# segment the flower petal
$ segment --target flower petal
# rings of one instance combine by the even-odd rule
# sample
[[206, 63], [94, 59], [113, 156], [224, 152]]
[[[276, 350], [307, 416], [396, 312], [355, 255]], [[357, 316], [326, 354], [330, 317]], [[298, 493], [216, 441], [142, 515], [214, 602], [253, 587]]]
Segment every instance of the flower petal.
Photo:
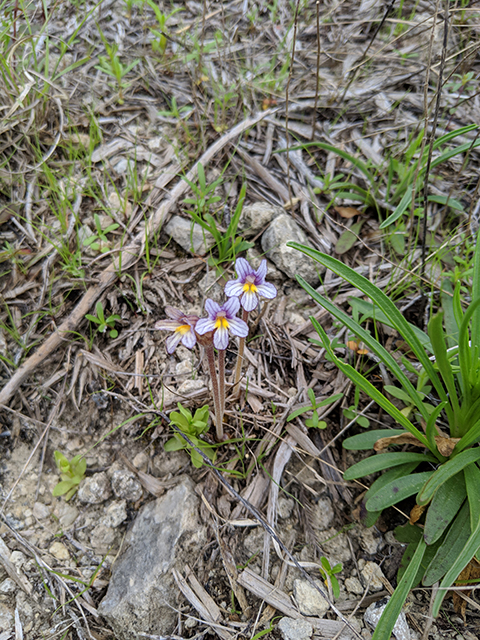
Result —
[[172, 354], [175, 350], [182, 338], [182, 336], [180, 332], [175, 332], [175, 333], [167, 338], [166, 343], [167, 353]]
[[216, 319], [216, 316], [221, 309], [220, 305], [218, 303], [211, 299], [207, 299], [205, 302], [205, 309], [207, 312], [209, 316], [210, 320], [212, 320]]
[[198, 321], [196, 325], [195, 330], [200, 336], [210, 331], [215, 331], [215, 321], [208, 318], [203, 318]]
[[169, 330], [174, 331], [177, 327], [181, 326], [182, 323], [177, 320], [172, 320], [164, 319], [159, 321], [154, 325], [154, 329], [159, 330]]
[[238, 297], [231, 297], [223, 304], [221, 309], [225, 312], [226, 316], [229, 320], [236, 315], [240, 307], [240, 303]]
[[189, 349], [193, 349], [197, 341], [195, 333], [193, 330], [191, 330], [184, 334], [182, 338], [182, 344]]
[[164, 310], [166, 315], [170, 318], [179, 321], [183, 318], [184, 314], [183, 312], [176, 308], [168, 305], [167, 307], [166, 305]]
[[264, 283], [266, 275], [267, 275], [267, 262], [265, 258], [264, 260], [262, 260], [259, 267], [256, 271], [255, 274], [256, 276], [255, 283], [257, 286]]
[[277, 295], [277, 290], [276, 288], [273, 284], [269, 283], [265, 283], [258, 286], [257, 287], [257, 293], [262, 296], [266, 298], [271, 299], [275, 298]]
[[258, 304], [258, 298], [256, 294], [252, 292], [245, 292], [241, 299], [241, 304], [244, 310], [250, 312], [256, 308]]
[[229, 326], [231, 334], [240, 337], [246, 337], [249, 332], [248, 324], [239, 318], [234, 318], [229, 321]]
[[245, 258], [238, 257], [235, 263], [235, 269], [237, 274], [240, 281], [245, 282], [246, 277], [249, 275], [254, 275], [254, 271], [248, 262]]
[[219, 350], [223, 350], [227, 349], [229, 340], [228, 335], [228, 331], [225, 327], [220, 327], [215, 331], [214, 336], [214, 346]]
[[238, 278], [237, 280], [228, 281], [225, 286], [224, 292], [227, 297], [240, 296], [243, 292], [243, 285]]

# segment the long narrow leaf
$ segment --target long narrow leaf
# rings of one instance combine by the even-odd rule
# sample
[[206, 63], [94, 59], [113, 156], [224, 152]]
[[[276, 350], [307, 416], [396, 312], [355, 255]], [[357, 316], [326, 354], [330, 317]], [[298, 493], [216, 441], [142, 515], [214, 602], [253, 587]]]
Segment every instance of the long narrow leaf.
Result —
[[[404, 464], [415, 463], [419, 464], [423, 462], [430, 461], [432, 457], [422, 453], [406, 452], [399, 452], [397, 453], [386, 453], [374, 455], [355, 464], [345, 471], [344, 476], [344, 480], [353, 480], [380, 471]], [[432, 472], [427, 472], [431, 475]]]
[[[392, 481], [404, 476], [407, 476], [413, 472], [419, 463], [417, 462], [412, 462], [394, 467], [386, 471], [373, 482], [363, 499], [364, 504], [365, 502]], [[382, 509], [376, 511], [368, 510], [366, 517], [361, 517], [365, 527], [373, 526], [382, 512]]]
[[372, 430], [363, 432], [345, 439], [342, 445], [346, 450], [372, 450], [377, 440], [382, 438], [396, 436], [405, 434], [409, 432], [401, 430], [389, 429], [383, 429], [379, 430]]
[[388, 368], [392, 372], [407, 391], [412, 401], [423, 416], [424, 420], [427, 421], [429, 415], [423, 404], [423, 399], [419, 394], [391, 354], [367, 331], [350, 316], [339, 309], [307, 283], [301, 276], [297, 276], [297, 280], [305, 290], [315, 301], [326, 309], [346, 326], [368, 346], [372, 352], [376, 354]]
[[415, 553], [407, 569], [400, 580], [379, 621], [372, 637], [372, 640], [389, 640], [392, 631], [408, 595], [408, 594], [414, 583], [425, 552], [426, 546], [424, 540], [420, 539]]
[[447, 348], [445, 342], [445, 336], [443, 328], [443, 313], [439, 313], [432, 317], [428, 325], [428, 331], [438, 368], [449, 394], [449, 398], [453, 409], [454, 418], [458, 420], [460, 411], [457, 395], [457, 391], [451, 365], [447, 353]]
[[330, 342], [324, 330], [315, 318], [311, 317], [312, 324], [322, 338], [322, 342], [330, 357], [341, 371], [356, 385], [368, 395], [381, 407], [402, 426], [416, 437], [427, 448], [429, 448], [428, 442], [425, 436], [405, 417], [403, 413], [363, 376], [347, 363], [336, 357], [331, 347]]
[[437, 490], [428, 509], [425, 522], [424, 535], [425, 540], [428, 545], [434, 544], [442, 535], [453, 520], [464, 501], [466, 496], [466, 488], [463, 473], [459, 473], [448, 480]]
[[385, 509], [417, 493], [424, 485], [431, 476], [433, 472], [427, 471], [401, 477], [390, 482], [383, 487], [365, 503], [368, 511], [376, 511]]
[[398, 220], [408, 208], [411, 202], [412, 194], [413, 190], [411, 186], [409, 186], [406, 191], [400, 202], [392, 214], [385, 220], [381, 223], [379, 228], [382, 230], [388, 227]]
[[465, 479], [467, 496], [470, 509], [470, 519], [471, 531], [475, 530], [476, 526], [480, 521], [480, 470], [476, 463], [465, 468], [463, 472]]
[[368, 280], [338, 260], [309, 247], [291, 241], [288, 246], [301, 251], [346, 280], [373, 300], [378, 306], [391, 320], [395, 328], [408, 344], [424, 368], [442, 401], [447, 401], [448, 399], [442, 384], [425, 350], [401, 313], [390, 299], [377, 287]]
[[457, 474], [470, 464], [474, 463], [480, 459], [480, 447], [462, 452], [442, 465], [436, 470], [431, 478], [417, 497], [417, 504], [422, 505], [428, 504], [439, 487], [450, 478]]
[[462, 451], [476, 443], [480, 441], [480, 419], [473, 425], [472, 425], [468, 431], [461, 439], [457, 444], [454, 451], [458, 452]]
[[441, 604], [448, 590], [457, 579], [460, 574], [476, 554], [480, 546], [480, 522], [471, 534], [461, 552], [454, 563], [450, 568], [441, 582], [439, 590], [433, 604], [433, 616], [436, 617], [438, 615]]

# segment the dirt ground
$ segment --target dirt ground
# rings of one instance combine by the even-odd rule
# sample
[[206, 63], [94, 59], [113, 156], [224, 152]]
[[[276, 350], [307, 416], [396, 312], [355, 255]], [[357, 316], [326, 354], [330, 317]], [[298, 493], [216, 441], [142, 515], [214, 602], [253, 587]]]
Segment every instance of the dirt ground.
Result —
[[[338, 608], [352, 617], [362, 638], [372, 633], [363, 620], [365, 607], [392, 592], [403, 551], [392, 530], [407, 520], [410, 503], [384, 513], [373, 529], [362, 526], [362, 499], [368, 484], [343, 482], [342, 471], [367, 453], [343, 450], [338, 432], [361, 433], [357, 415], [386, 428], [394, 425], [325, 358], [309, 316], [315, 316], [332, 338], [344, 342], [350, 337], [300, 286], [294, 276], [313, 273], [312, 286], [344, 308], [358, 292], [332, 273], [318, 273], [276, 249], [290, 237], [275, 236], [271, 250], [265, 247], [272, 220], [286, 214], [309, 244], [359, 270], [391, 297], [409, 320], [425, 328], [425, 294], [434, 305], [443, 278], [452, 273], [467, 282], [472, 235], [478, 228], [477, 202], [479, 158], [475, 123], [480, 122], [478, 39], [480, 31], [480, 9], [475, 3], [451, 2], [446, 8], [436, 2], [376, 2], [252, 1], [171, 3], [111, 0], [95, 3], [80, 1], [68, 3], [3, 3], [0, 185], [0, 640], [52, 638], [108, 640], [116, 635], [96, 610], [109, 585], [112, 567], [139, 509], [187, 474], [205, 497], [200, 515], [210, 534], [196, 576], [220, 608], [230, 637], [280, 637], [275, 609], [247, 590], [248, 608], [235, 600], [218, 545], [215, 518], [225, 523], [221, 535], [237, 566], [262, 571], [264, 529], [230, 524], [248, 515], [206, 467], [194, 468], [186, 452], [165, 453], [164, 446], [172, 434], [160, 411], [169, 413], [179, 401], [192, 411], [208, 403], [213, 416], [212, 391], [201, 350], [165, 352], [165, 332], [153, 330], [168, 304], [202, 316], [206, 297], [221, 300], [223, 284], [234, 277], [234, 246], [193, 249], [190, 231], [167, 231], [178, 216], [213, 214], [224, 238], [244, 183], [246, 211], [236, 234], [249, 243], [241, 253], [257, 267], [264, 256], [278, 297], [253, 312], [240, 398], [228, 390], [225, 419], [228, 442], [217, 450], [216, 467], [244, 498], [256, 486], [255, 505], [267, 519], [273, 508], [276, 534], [299, 561], [319, 564], [321, 556], [340, 563]], [[415, 207], [422, 203], [422, 194], [392, 228], [379, 228], [399, 203], [390, 198], [392, 181], [402, 183], [422, 145], [454, 131], [463, 151], [438, 164], [429, 176], [430, 214], [423, 252]], [[406, 611], [412, 637], [472, 640], [478, 636], [479, 602], [474, 590], [462, 610], [447, 597], [438, 620], [428, 617], [432, 590], [418, 588], [409, 596]], [[69, 500], [51, 495], [60, 479], [53, 452], [86, 458], [85, 482], [100, 475], [108, 480], [98, 499], [78, 492]], [[215, 632], [200, 621], [192, 604], [179, 597], [179, 623], [171, 637], [198, 638]], [[287, 422], [288, 415], [309, 402], [308, 389], [320, 400], [341, 392], [342, 398], [319, 412], [326, 429], [308, 428], [309, 412]], [[301, 574], [273, 554], [268, 579], [290, 594]], [[362, 345], [347, 346], [344, 353], [355, 366], [371, 367], [377, 385], [386, 380]], [[402, 348], [394, 331], [384, 326], [382, 340], [393, 351]], [[232, 340], [226, 355], [227, 376], [233, 375], [237, 346]], [[278, 454], [280, 442], [291, 442], [292, 452], [284, 466]], [[269, 486], [277, 473], [280, 490], [273, 500]], [[263, 219], [253, 204], [262, 202], [271, 219]], [[101, 326], [100, 312], [115, 319]], [[213, 424], [206, 441], [215, 442]]]

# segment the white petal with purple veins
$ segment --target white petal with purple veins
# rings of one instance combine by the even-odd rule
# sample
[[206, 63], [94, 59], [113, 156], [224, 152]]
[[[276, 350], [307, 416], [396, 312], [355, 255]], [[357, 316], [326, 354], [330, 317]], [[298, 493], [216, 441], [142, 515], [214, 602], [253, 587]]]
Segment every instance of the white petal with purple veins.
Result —
[[246, 337], [249, 331], [247, 323], [239, 318], [234, 318], [229, 320], [230, 330], [231, 334], [240, 337]]
[[257, 286], [257, 290], [258, 294], [266, 298], [271, 299], [275, 298], [277, 294], [277, 290], [276, 290], [275, 286], [270, 283], [265, 283]]
[[175, 350], [182, 338], [182, 336], [180, 332], [175, 332], [175, 333], [167, 338], [166, 343], [167, 353], [172, 354]]
[[181, 321], [184, 315], [180, 310], [175, 308], [175, 307], [170, 306], [166, 306], [165, 308], [165, 312], [168, 317], [173, 319], [176, 320]]
[[216, 302], [211, 299], [207, 299], [205, 302], [205, 308], [211, 320], [215, 319], [217, 314], [221, 309], [220, 305]]
[[219, 350], [223, 350], [227, 349], [229, 340], [228, 335], [228, 331], [225, 327], [220, 327], [215, 331], [214, 338], [214, 346]]
[[223, 310], [226, 314], [227, 318], [234, 317], [237, 313], [240, 307], [240, 303], [238, 297], [232, 297], [226, 301], [222, 307]]
[[190, 349], [193, 349], [196, 343], [196, 338], [195, 334], [193, 330], [191, 330], [184, 334], [183, 338], [182, 339], [182, 344], [186, 347]]
[[214, 331], [215, 329], [215, 320], [211, 320], [210, 318], [201, 318], [197, 323], [195, 329], [198, 334], [202, 335], [210, 331]]
[[226, 296], [229, 297], [236, 296], [240, 296], [243, 292], [243, 284], [238, 280], [234, 280], [226, 283], [224, 291]]
[[252, 292], [245, 292], [241, 299], [241, 305], [245, 311], [250, 312], [256, 308], [258, 304], [258, 298], [256, 294]]
[[263, 283], [267, 274], [267, 262], [264, 258], [264, 260], [262, 260], [260, 265], [258, 269], [257, 269], [255, 273], [256, 275], [256, 280], [258, 279], [259, 283]]
[[154, 325], [154, 329], [161, 330], [169, 330], [174, 331], [177, 327], [181, 325], [182, 323], [177, 320], [172, 320], [164, 319], [159, 321]]
[[239, 257], [241, 258], [237, 258], [235, 265], [235, 269], [239, 279], [244, 282], [247, 276], [253, 274], [253, 270], [246, 259]]

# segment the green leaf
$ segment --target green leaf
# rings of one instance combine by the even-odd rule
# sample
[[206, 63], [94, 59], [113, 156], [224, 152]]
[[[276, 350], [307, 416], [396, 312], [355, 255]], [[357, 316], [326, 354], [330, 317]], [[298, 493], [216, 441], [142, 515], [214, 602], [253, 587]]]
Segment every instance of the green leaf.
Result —
[[352, 225], [350, 229], [346, 229], [340, 236], [337, 241], [335, 247], [335, 251], [338, 255], [342, 255], [351, 249], [354, 245], [365, 221], [361, 220]]
[[433, 195], [429, 195], [427, 198], [428, 201], [433, 202], [440, 203], [438, 204], [446, 205], [457, 211], [464, 212], [465, 210], [461, 202], [452, 197], [446, 196]]
[[377, 441], [382, 438], [407, 434], [409, 432], [404, 430], [388, 429], [382, 429], [378, 430], [374, 430], [358, 434], [345, 439], [342, 446], [348, 450], [368, 450], [372, 449]]
[[[373, 482], [363, 499], [363, 504], [365, 504], [367, 500], [376, 494], [381, 489], [395, 479], [411, 474], [419, 464], [415, 462], [394, 467], [386, 471]], [[382, 512], [382, 510], [374, 511], [370, 511], [366, 510], [366, 516], [362, 516], [362, 521], [365, 527], [373, 526]]]
[[424, 537], [427, 545], [431, 545], [437, 541], [443, 534], [458, 512], [466, 497], [466, 488], [463, 473], [460, 473], [448, 479], [443, 485], [441, 485], [435, 494], [427, 512], [424, 531]]
[[60, 482], [53, 488], [52, 495], [56, 497], [61, 496], [68, 492], [74, 485], [71, 480], [68, 480]]
[[379, 621], [372, 637], [372, 640], [388, 640], [412, 586], [415, 580], [424, 555], [426, 546], [424, 541], [420, 540], [414, 555], [407, 569], [400, 580]]
[[381, 489], [367, 501], [366, 505], [367, 511], [377, 511], [382, 510], [395, 504], [417, 493], [431, 476], [433, 472], [427, 471], [402, 477], [389, 483]]
[[385, 385], [384, 390], [394, 397], [401, 400], [406, 404], [409, 405], [413, 403], [412, 398], [404, 390], [399, 388], [392, 385]]
[[399, 204], [391, 215], [385, 220], [381, 223], [379, 228], [382, 230], [393, 224], [397, 220], [400, 218], [410, 205], [413, 191], [412, 186], [408, 186], [406, 191], [402, 199]]
[[164, 447], [165, 451], [169, 452], [176, 451], [184, 449], [187, 444], [185, 440], [183, 444], [180, 440], [180, 438], [181, 437], [177, 436], [170, 439], [165, 443]]
[[461, 453], [440, 466], [434, 473], [423, 489], [417, 497], [417, 504], [421, 505], [428, 504], [439, 487], [450, 478], [454, 476], [466, 467], [480, 459], [480, 448], [476, 448]]
[[465, 479], [466, 489], [470, 511], [470, 527], [473, 532], [480, 521], [480, 470], [476, 463], [466, 467], [463, 471]]
[[446, 535], [442, 543], [438, 548], [436, 553], [426, 570], [423, 580], [424, 586], [430, 586], [439, 581], [446, 573], [453, 564], [462, 551], [470, 535], [471, 530], [469, 524], [469, 512], [468, 503], [465, 502]]
[[429, 461], [434, 462], [436, 461], [434, 457], [428, 454], [408, 452], [400, 452], [396, 453], [383, 453], [372, 456], [355, 464], [345, 471], [344, 476], [344, 480], [352, 480], [396, 466], [403, 464], [416, 462], [417, 463]]

